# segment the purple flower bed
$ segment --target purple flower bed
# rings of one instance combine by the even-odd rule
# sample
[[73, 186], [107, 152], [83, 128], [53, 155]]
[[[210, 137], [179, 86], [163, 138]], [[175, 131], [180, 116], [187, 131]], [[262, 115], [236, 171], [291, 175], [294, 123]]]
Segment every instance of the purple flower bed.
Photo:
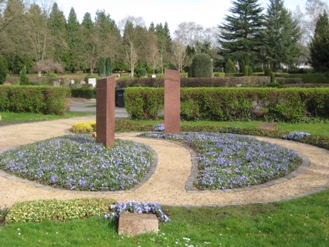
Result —
[[156, 131], [161, 132], [162, 130], [162, 133], [165, 129], [164, 124], [158, 124], [153, 127], [153, 131]]
[[282, 137], [283, 139], [292, 140], [299, 140], [303, 138], [311, 135], [311, 134], [304, 132], [290, 132], [290, 133]]
[[26, 178], [57, 187], [73, 190], [96, 191], [112, 191], [129, 189], [139, 182], [149, 170], [153, 157], [153, 153], [144, 145], [128, 141], [117, 140], [114, 146], [110, 148], [106, 148], [101, 144], [95, 142], [90, 135], [69, 135], [63, 137], [55, 138], [34, 144], [28, 145], [12, 150], [0, 154], [0, 168], [13, 174]]
[[139, 202], [131, 201], [133, 202], [123, 203], [119, 203], [111, 205], [109, 209], [112, 213], [111, 214], [107, 214], [103, 217], [107, 219], [113, 220], [119, 217], [123, 212], [134, 213], [149, 213], [156, 214], [157, 218], [162, 222], [166, 222], [170, 221], [169, 217], [165, 214], [158, 203], [151, 202], [147, 203], [143, 202], [137, 203]]
[[158, 133], [147, 133], [145, 136], [157, 138], [164, 138], [174, 140], [182, 141], [186, 143], [198, 153], [198, 166], [199, 172], [195, 182], [195, 186], [200, 189], [207, 189], [211, 190], [220, 189], [228, 189], [246, 187], [253, 185], [261, 184], [277, 178], [285, 176], [296, 168], [301, 164], [301, 160], [297, 154], [292, 151], [274, 144], [258, 141], [254, 138], [238, 136], [233, 134], [209, 133], [183, 133], [179, 135], [166, 135]]

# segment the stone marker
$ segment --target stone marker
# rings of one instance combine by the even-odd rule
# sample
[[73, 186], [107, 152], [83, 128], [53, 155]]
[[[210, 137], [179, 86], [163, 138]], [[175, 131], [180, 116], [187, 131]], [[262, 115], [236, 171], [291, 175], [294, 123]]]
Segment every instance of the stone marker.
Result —
[[104, 78], [97, 81], [96, 92], [97, 96], [96, 105], [96, 140], [101, 143], [106, 147], [112, 146], [114, 144], [115, 124], [115, 76]]
[[97, 83], [96, 78], [89, 78], [88, 80], [88, 84], [93, 85], [91, 86], [96, 87], [96, 81]]
[[164, 116], [165, 134], [180, 134], [180, 75], [179, 71], [175, 70], [165, 70], [164, 89]]
[[257, 127], [257, 129], [270, 130], [275, 131], [273, 130], [277, 130], [277, 124], [275, 123], [265, 123], [261, 124], [261, 125]]
[[58, 87], [60, 86], [60, 82], [58, 81], [53, 81], [53, 86]]
[[130, 213], [124, 213], [120, 215], [119, 222], [118, 231], [118, 235], [122, 235], [126, 236], [131, 237], [141, 234], [148, 233], [158, 233], [159, 229], [158, 228], [158, 220], [155, 214], [150, 214]]

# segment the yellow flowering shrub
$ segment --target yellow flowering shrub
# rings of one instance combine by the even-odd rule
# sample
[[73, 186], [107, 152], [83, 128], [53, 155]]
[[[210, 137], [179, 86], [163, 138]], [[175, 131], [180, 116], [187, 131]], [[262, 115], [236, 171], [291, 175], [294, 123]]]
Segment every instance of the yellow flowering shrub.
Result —
[[96, 131], [96, 122], [94, 121], [91, 121], [87, 122], [83, 122], [77, 123], [72, 126], [71, 131], [74, 133], [91, 133]]
[[116, 201], [112, 199], [75, 199], [63, 201], [54, 199], [55, 200], [45, 200], [26, 202], [20, 202], [13, 205], [6, 217], [6, 223], [42, 222], [48, 220], [65, 221], [75, 219], [82, 219], [97, 215], [101, 216], [108, 212], [109, 205], [115, 203]]

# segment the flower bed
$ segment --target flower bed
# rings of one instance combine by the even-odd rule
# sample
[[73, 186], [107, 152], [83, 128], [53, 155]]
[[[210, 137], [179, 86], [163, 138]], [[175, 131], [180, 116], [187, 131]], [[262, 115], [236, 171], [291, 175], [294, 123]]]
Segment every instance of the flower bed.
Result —
[[109, 211], [113, 212], [112, 213], [103, 215], [105, 216], [103, 217], [107, 219], [113, 220], [117, 219], [123, 212], [136, 213], [150, 213], [155, 214], [160, 222], [166, 222], [170, 221], [169, 217], [165, 214], [161, 207], [158, 203], [152, 202], [147, 203], [145, 202], [140, 202], [130, 201], [132, 202], [125, 203], [121, 203], [113, 204], [109, 207]]
[[23, 146], [19, 148], [5, 152], [0, 155], [0, 168], [6, 171], [19, 176], [57, 187], [73, 190], [98, 191], [110, 191], [123, 190], [131, 188], [139, 182], [149, 170], [153, 157], [153, 153], [145, 145], [139, 144], [129, 141], [116, 140], [115, 145], [111, 148], [106, 148], [101, 144], [95, 142], [90, 135], [70, 135], [62, 137], [54, 138], [34, 144]]
[[301, 164], [301, 160], [297, 154], [292, 151], [274, 144], [258, 141], [254, 138], [239, 136], [232, 134], [210, 133], [183, 133], [179, 135], [167, 135], [160, 133], [147, 133], [143, 136], [182, 141], [186, 143], [198, 153], [198, 166], [199, 172], [194, 185], [199, 189], [207, 189], [211, 190], [220, 189], [227, 189], [245, 187], [264, 183], [277, 178], [285, 176], [289, 173], [297, 168]]

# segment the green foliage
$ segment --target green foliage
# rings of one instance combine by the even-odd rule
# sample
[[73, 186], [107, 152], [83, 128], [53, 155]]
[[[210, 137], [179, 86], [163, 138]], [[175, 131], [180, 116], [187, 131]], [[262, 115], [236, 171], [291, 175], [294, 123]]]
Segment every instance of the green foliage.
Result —
[[29, 80], [27, 75], [26, 66], [23, 66], [22, 70], [20, 72], [20, 85], [27, 85], [31, 84], [29, 82]]
[[2, 83], [6, 81], [6, 79], [8, 72], [8, 65], [6, 60], [1, 54], [0, 56], [0, 85], [2, 84], [4, 84]]
[[14, 223], [35, 222], [37, 223], [51, 220], [58, 221], [66, 221], [74, 219], [83, 219], [88, 218], [92, 216], [101, 216], [108, 212], [108, 207], [113, 203], [115, 203], [115, 201], [111, 199], [110, 200], [100, 199], [76, 199], [72, 200], [63, 201], [57, 200], [44, 200], [28, 202], [24, 202], [16, 203], [10, 210], [6, 217], [6, 223], [9, 224]]
[[221, 32], [219, 42], [221, 46], [221, 50], [220, 53], [225, 57], [230, 57], [239, 62], [242, 69], [244, 65], [254, 65], [261, 54], [262, 41], [261, 38], [261, 32], [263, 25], [263, 10], [257, 0], [238, 0], [233, 2], [233, 7], [229, 9], [230, 13], [225, 18], [224, 24], [220, 27], [222, 31]]
[[9, 209], [7, 208], [0, 208], [0, 226], [1, 226], [5, 224], [5, 220], [9, 212]]
[[71, 96], [69, 88], [56, 87], [32, 86], [12, 86], [10, 87], [0, 86], [0, 111], [23, 112], [30, 112], [46, 114], [54, 114], [61, 115], [68, 111], [68, 103], [67, 99]]
[[[181, 87], [236, 87], [237, 85], [246, 86], [262, 86], [270, 82], [269, 78], [262, 76], [250, 76], [246, 77], [225, 77], [203, 78], [181, 78]], [[126, 78], [124, 79], [120, 79], [116, 81], [118, 88], [133, 87], [164, 87], [164, 78]]]
[[327, 72], [329, 69], [329, 18], [326, 12], [324, 10], [323, 14], [320, 15], [316, 24], [315, 32], [310, 45], [310, 61], [315, 71], [320, 72]]
[[214, 77], [225, 77], [225, 73], [223, 72], [214, 72]]
[[271, 68], [266, 68], [264, 72], [265, 77], [266, 76], [270, 76], [268, 77], [272, 76], [272, 72]]
[[112, 61], [111, 57], [108, 57], [107, 59], [106, 57], [106, 61], [105, 65], [106, 69], [106, 76], [108, 76], [112, 75]]
[[212, 61], [209, 55], [205, 53], [199, 53], [201, 54], [196, 54], [193, 58], [192, 63], [190, 68], [190, 72], [189, 77], [212, 77], [212, 72], [213, 68]]
[[71, 88], [71, 91], [72, 97], [81, 98], [89, 99], [94, 98], [96, 98], [96, 89], [84, 88]]
[[236, 72], [236, 67], [233, 61], [231, 60], [233, 59], [228, 59], [228, 60], [225, 65], [225, 73], [231, 74], [235, 74]]
[[160, 110], [163, 109], [164, 93], [164, 89], [148, 88], [127, 88], [124, 94], [125, 106], [128, 113], [132, 119], [157, 119]]
[[283, 0], [270, 0], [270, 1], [265, 18], [265, 25], [263, 39], [263, 46], [266, 54], [265, 56], [266, 62], [270, 64], [271, 68], [275, 71], [280, 69], [281, 63], [292, 65], [296, 62], [299, 57], [300, 53], [300, 46], [299, 42], [301, 35], [300, 29], [297, 21], [293, 20], [292, 14], [285, 8]]
[[[181, 88], [181, 118], [185, 120], [211, 120], [220, 121], [260, 119], [265, 120], [295, 122], [301, 121], [307, 117], [318, 117], [329, 118], [329, 89], [325, 88], [319, 89], [277, 89], [263, 88], [259, 89], [243, 88]], [[163, 89], [137, 88], [129, 88], [125, 95], [125, 101], [127, 109], [133, 119], [156, 119], [158, 111], [163, 107]]]
[[244, 65], [243, 72], [244, 76], [251, 76], [253, 73], [252, 67], [248, 65], [246, 65], [245, 67]]
[[105, 57], [104, 59], [103, 57], [99, 59], [98, 68], [98, 72], [99, 76], [102, 76], [106, 74], [106, 62]]
[[58, 76], [56, 73], [52, 72], [48, 72], [47, 75], [48, 77], [55, 78]]

